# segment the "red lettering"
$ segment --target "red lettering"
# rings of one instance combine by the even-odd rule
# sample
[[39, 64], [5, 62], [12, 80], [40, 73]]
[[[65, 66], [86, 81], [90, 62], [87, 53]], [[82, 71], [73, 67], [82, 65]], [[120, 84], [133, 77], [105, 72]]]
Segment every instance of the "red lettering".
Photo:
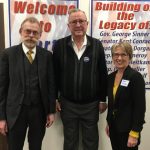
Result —
[[102, 10], [102, 3], [101, 2], [97, 2], [96, 5], [95, 10]]
[[36, 15], [39, 11], [40, 2], [39, 4], [39, 2], [36, 2], [35, 13]]
[[44, 9], [48, 7], [47, 6], [46, 4], [42, 4], [40, 7], [40, 13], [42, 14], [46, 14], [48, 12]]
[[58, 5], [56, 12], [56, 15], [66, 15], [67, 13], [68, 6], [66, 5]]
[[27, 5], [27, 2], [23, 2], [19, 1], [21, 2], [15, 1], [14, 4], [14, 13], [24, 13], [26, 5]]
[[49, 5], [48, 12], [48, 14], [54, 14], [55, 12], [55, 5]]
[[52, 27], [52, 24], [49, 22], [44, 23], [43, 21], [40, 21], [40, 25], [43, 32], [44, 29], [44, 32], [50, 32]]
[[38, 2], [34, 3], [30, 3], [19, 1], [15, 1], [14, 4], [14, 13], [21, 13], [36, 14], [40, 13], [41, 14], [47, 14], [45, 13], [52, 15], [54, 14], [59, 15], [67, 15], [67, 11], [68, 13], [70, 9], [76, 8], [76, 6], [74, 5], [69, 5], [71, 6], [65, 5], [58, 5], [50, 4], [50, 5], [43, 3], [45, 4]]
[[34, 9], [34, 4], [28, 4], [27, 9], [27, 13], [29, 14], [33, 13]]
[[46, 32], [50, 32], [51, 30], [52, 25], [51, 24], [50, 22], [46, 22], [44, 28], [45, 33]]

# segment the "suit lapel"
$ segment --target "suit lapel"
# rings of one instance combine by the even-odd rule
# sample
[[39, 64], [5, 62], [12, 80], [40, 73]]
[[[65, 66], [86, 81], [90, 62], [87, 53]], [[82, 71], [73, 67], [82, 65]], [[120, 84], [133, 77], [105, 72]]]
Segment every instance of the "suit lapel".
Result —
[[117, 102], [117, 100], [122, 92], [122, 91], [124, 88], [125, 87], [121, 85], [121, 83], [123, 79], [127, 80], [128, 78], [129, 73], [130, 69], [130, 66], [128, 66], [125, 70], [122, 78], [118, 87], [115, 98], [115, 102]]
[[43, 65], [43, 57], [44, 57], [42, 52], [41, 54], [41, 49], [40, 51], [39, 47], [36, 47], [36, 51], [37, 63], [38, 67], [37, 65], [38, 69], [38, 72], [39, 82], [41, 86], [41, 75], [43, 67], [42, 63]]
[[116, 72], [115, 71], [111, 79], [110, 84], [110, 88], [111, 92], [110, 90], [111, 96], [111, 98], [113, 101], [114, 102], [113, 90], [115, 77], [116, 76]]
[[25, 86], [23, 85], [25, 85], [24, 80], [24, 61], [23, 54], [24, 56], [23, 52], [24, 53], [22, 48], [22, 44], [20, 44], [17, 48], [15, 60], [16, 61], [18, 62], [16, 63], [19, 69], [19, 71], [17, 72], [19, 72], [21, 76], [21, 81], [24, 89]]
[[[119, 96], [121, 92], [123, 87], [119, 84], [119, 85], [116, 92], [115, 99], [115, 103], [116, 103]], [[121, 80], [122, 80], [122, 79], [121, 78]]]

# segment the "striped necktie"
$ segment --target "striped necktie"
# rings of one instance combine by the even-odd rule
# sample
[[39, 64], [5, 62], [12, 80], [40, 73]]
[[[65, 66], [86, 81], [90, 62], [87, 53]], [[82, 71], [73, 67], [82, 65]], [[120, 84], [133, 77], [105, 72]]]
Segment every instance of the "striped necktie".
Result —
[[32, 64], [33, 60], [32, 55], [30, 54], [35, 53], [31, 50], [30, 49], [27, 53], [27, 57], [30, 63]]

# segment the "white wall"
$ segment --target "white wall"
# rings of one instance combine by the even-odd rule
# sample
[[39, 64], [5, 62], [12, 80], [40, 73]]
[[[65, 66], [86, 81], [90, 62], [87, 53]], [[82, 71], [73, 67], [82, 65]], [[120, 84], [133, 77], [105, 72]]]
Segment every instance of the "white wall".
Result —
[[[63, 144], [63, 129], [62, 122], [61, 122], [59, 114], [57, 114], [55, 123], [53, 124], [51, 128], [48, 128], [44, 139], [43, 144], [42, 150], [62, 150]], [[147, 90], [146, 93], [147, 106], [146, 117], [145, 116], [146, 123], [142, 132], [142, 142], [139, 150], [148, 150], [150, 146], [149, 137], [150, 139], [150, 119], [147, 118], [150, 118], [150, 102], [148, 98], [150, 97], [150, 90]], [[100, 140], [99, 144], [100, 142], [99, 150], [111, 150], [110, 143], [108, 138], [105, 133], [105, 128], [106, 122], [105, 120], [106, 116], [106, 112], [100, 116], [99, 126]], [[9, 41], [8, 37], [9, 29], [8, 22], [7, 18], [8, 20], [7, 14], [8, 16], [8, 5], [7, 0], [0, 0], [0, 2], [2, 2], [4, 3], [5, 19], [5, 31], [6, 47], [10, 46], [9, 45], [8, 41]], [[86, 13], [88, 17], [88, 21], [90, 19], [89, 14], [90, 5], [90, 1], [86, 0], [80, 0], [80, 9], [84, 10]], [[24, 150], [28, 150], [28, 146], [27, 141], [25, 141]], [[90, 31], [90, 29], [87, 30]], [[81, 147], [80, 149], [82, 149]]]

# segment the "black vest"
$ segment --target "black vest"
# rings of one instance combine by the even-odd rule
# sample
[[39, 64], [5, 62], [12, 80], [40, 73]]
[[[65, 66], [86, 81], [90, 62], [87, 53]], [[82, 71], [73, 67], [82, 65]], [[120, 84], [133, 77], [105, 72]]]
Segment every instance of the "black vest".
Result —
[[34, 105], [39, 104], [41, 101], [41, 97], [39, 85], [38, 71], [37, 58], [36, 56], [32, 64], [31, 65], [28, 59], [25, 55], [24, 53], [24, 68], [25, 84], [25, 95], [23, 103], [25, 105], [32, 105], [30, 104]]

